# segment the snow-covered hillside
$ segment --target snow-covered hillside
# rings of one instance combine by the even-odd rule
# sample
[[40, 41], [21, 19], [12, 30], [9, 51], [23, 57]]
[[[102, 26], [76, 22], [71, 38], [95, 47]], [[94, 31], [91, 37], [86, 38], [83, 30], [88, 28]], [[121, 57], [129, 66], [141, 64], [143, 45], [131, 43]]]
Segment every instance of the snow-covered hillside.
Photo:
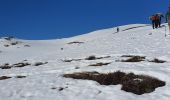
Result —
[[[120, 26], [120, 32], [116, 33], [116, 28], [112, 28], [96, 31], [86, 34], [69, 38], [53, 40], [25, 40], [10, 38], [1, 38], [0, 41], [0, 86], [0, 100], [161, 100], [170, 100], [170, 78], [169, 80], [170, 72], [170, 34], [166, 38], [165, 35], [165, 27], [153, 30], [151, 26], [142, 24], [134, 24], [132, 25]], [[109, 86], [101, 85], [95, 81], [85, 80], [79, 80], [68, 78], [64, 78], [63, 74], [78, 72], [91, 72], [95, 71], [103, 73], [114, 72], [119, 70], [125, 72], [132, 72], [136, 74], [142, 74], [152, 76], [166, 82], [166, 86], [157, 88], [154, 92], [141, 95], [137, 95], [132, 93], [123, 91], [120, 89], [122, 85], [107, 85]], [[122, 62], [120, 61], [127, 58], [121, 57], [124, 55], [131, 55], [144, 56], [147, 58], [141, 62]], [[87, 60], [83, 59], [93, 55], [104, 59], [91, 60]], [[96, 63], [111, 63], [104, 66], [97, 67], [88, 65]], [[167, 62], [161, 63], [148, 62], [156, 58]], [[9, 79], [5, 79], [1, 76], [11, 77]], [[6, 66], [6, 68], [2, 67]]]

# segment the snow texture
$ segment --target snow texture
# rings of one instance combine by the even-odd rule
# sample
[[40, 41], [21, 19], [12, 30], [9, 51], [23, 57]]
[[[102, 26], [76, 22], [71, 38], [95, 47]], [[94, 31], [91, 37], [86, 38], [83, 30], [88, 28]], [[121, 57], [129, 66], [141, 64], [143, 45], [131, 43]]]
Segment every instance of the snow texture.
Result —
[[[169, 80], [170, 72], [170, 40], [169, 31], [165, 32], [165, 27], [163, 27], [153, 30], [150, 25], [140, 24], [132, 24], [134, 25], [119, 26], [120, 32], [117, 33], [116, 27], [92, 32], [87, 34], [82, 35], [69, 38], [49, 40], [29, 40], [15, 39], [7, 40], [4, 38], [0, 38], [0, 65], [7, 63], [11, 64], [15, 64], [21, 62], [28, 62], [32, 64], [30, 65], [20, 68], [15, 67], [10, 69], [0, 69], [0, 76], [8, 76], [13, 78], [4, 80], [0, 80], [0, 100], [161, 100], [170, 100], [170, 78]], [[133, 72], [136, 74], [143, 74], [148, 75], [159, 78], [161, 80], [166, 82], [166, 86], [157, 88], [154, 92], [146, 94], [140, 95], [135, 95], [135, 94], [126, 92], [121, 90], [121, 86], [119, 85], [108, 86], [100, 85], [97, 82], [88, 80], [80, 80], [65, 78], [64, 79], [63, 74], [78, 72], [91, 71], [89, 72], [95, 71], [103, 73], [113, 72], [118, 70], [126, 72]], [[116, 62], [119, 60], [126, 59], [126, 57], [120, 57], [123, 55], [131, 55], [146, 56], [146, 60], [139, 62]], [[101, 67], [89, 66], [91, 64], [95, 64], [98, 63], [112, 63]], [[84, 60], [88, 57], [93, 55], [99, 57], [103, 57], [102, 59], [90, 60]], [[161, 63], [148, 62], [148, 60], [152, 60], [156, 58], [167, 62]], [[38, 66], [34, 66], [33, 63], [37, 62], [49, 62], [45, 64]], [[23, 78], [14, 78], [19, 75], [27, 76]], [[74, 60], [70, 62], [66, 62], [63, 60], [70, 60], [72, 59], [80, 59], [78, 60]], [[11, 44], [15, 42], [17, 44]], [[9, 45], [7, 47], [3, 45]], [[164, 25], [167, 27], [167, 24]], [[165, 34], [167, 35], [165, 38]], [[74, 42], [76, 43], [69, 43]]]

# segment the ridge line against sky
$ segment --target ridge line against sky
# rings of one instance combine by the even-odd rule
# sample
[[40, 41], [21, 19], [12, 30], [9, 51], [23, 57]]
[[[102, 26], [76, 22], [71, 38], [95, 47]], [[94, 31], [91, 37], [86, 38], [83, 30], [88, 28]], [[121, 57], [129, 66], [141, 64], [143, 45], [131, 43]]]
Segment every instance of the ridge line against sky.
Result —
[[0, 37], [9, 35], [24, 39], [46, 39], [65, 38], [87, 33], [93, 31], [106, 28], [122, 25], [141, 23], [146, 24], [150, 24], [149, 17], [151, 15], [158, 12], [165, 14], [167, 9], [167, 6], [170, 5], [169, 0], [0, 0]]

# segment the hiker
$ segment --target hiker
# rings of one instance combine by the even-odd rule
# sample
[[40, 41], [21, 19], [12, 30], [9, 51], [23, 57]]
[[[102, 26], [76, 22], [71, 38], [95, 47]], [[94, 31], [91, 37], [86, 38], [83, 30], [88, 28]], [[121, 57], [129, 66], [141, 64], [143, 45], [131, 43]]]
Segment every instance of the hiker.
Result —
[[157, 13], [156, 16], [157, 16], [159, 20], [158, 23], [158, 27], [161, 27], [161, 23], [163, 16], [164, 18], [163, 14], [159, 13]]
[[117, 34], [119, 31], [119, 27], [117, 27]]
[[166, 19], [168, 23], [169, 27], [170, 30], [170, 7], [169, 5], [168, 10], [166, 14]]
[[160, 23], [160, 16], [157, 14], [154, 15], [155, 19], [155, 28], [158, 28]]
[[149, 18], [152, 22], [152, 26], [154, 30], [156, 27], [156, 20], [155, 15], [150, 16]]

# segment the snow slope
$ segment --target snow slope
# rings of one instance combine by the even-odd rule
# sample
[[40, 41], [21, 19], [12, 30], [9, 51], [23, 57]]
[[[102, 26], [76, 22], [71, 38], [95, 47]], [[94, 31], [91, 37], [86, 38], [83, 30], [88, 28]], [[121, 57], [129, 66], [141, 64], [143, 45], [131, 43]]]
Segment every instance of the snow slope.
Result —
[[[11, 76], [11, 79], [4, 80], [0, 80], [0, 100], [137, 100], [170, 100], [170, 78], [169, 80], [170, 73], [170, 36], [165, 37], [165, 27], [153, 30], [151, 26], [143, 24], [134, 24], [132, 25], [120, 26], [120, 32], [116, 34], [116, 28], [112, 28], [96, 31], [86, 34], [69, 38], [54, 40], [29, 40], [13, 39], [9, 41], [2, 38], [0, 40], [0, 65], [3, 65], [5, 63], [13, 64], [21, 62], [25, 60], [30, 63], [40, 62], [47, 62], [49, 63], [39, 66], [30, 65], [22, 68], [0, 69], [0, 76]], [[113, 72], [119, 70], [126, 72], [133, 72], [136, 74], [143, 74], [153, 76], [158, 78], [166, 82], [166, 86], [158, 88], [154, 92], [146, 94], [141, 95], [137, 95], [120, 90], [121, 86], [117, 85], [104, 86], [94, 81], [84, 80], [78, 80], [66, 78], [61, 77], [63, 74], [68, 73], [88, 71], [107, 72]], [[139, 55], [146, 56], [149, 61], [156, 58], [167, 61], [166, 63], [159, 64], [146, 61], [133, 63], [117, 62], [115, 60], [122, 60], [121, 55]], [[110, 56], [110, 58], [107, 58], [90, 61], [84, 60], [69, 62], [63, 62], [63, 60], [76, 59], [82, 59], [87, 57], [93, 55], [101, 57]], [[98, 67], [91, 67], [87, 65], [93, 64], [98, 62], [111, 62], [111, 64], [106, 66]], [[18, 75], [23, 75], [27, 77], [19, 79], [14, 77]], [[18, 41], [19, 43], [15, 45], [10, 45], [11, 42], [15, 42]], [[84, 42], [80, 43], [67, 44], [74, 41], [79, 42]], [[9, 47], [5, 47], [5, 45], [9, 44]], [[169, 34], [168, 30], [166, 34]]]

